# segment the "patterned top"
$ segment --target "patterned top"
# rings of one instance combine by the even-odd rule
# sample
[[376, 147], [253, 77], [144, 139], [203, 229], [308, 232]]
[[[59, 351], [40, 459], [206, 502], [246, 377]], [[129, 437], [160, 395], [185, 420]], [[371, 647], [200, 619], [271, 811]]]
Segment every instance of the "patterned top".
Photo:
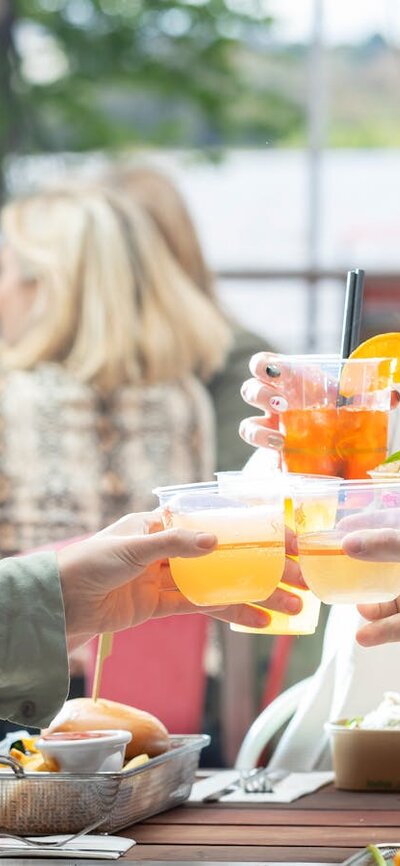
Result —
[[42, 364], [33, 371], [14, 371], [0, 375], [0, 549], [3, 556], [47, 543], [98, 530], [128, 512], [151, 509], [158, 504], [151, 492], [156, 485], [210, 480], [214, 467], [214, 424], [211, 403], [205, 388], [193, 377], [146, 387], [123, 386], [104, 400], [92, 386], [80, 383], [57, 364]]

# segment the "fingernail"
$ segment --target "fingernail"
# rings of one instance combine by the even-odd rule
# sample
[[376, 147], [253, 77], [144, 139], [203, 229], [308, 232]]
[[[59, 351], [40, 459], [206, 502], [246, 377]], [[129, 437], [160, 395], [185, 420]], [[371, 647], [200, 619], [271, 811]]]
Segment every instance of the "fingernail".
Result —
[[295, 614], [299, 613], [302, 609], [302, 600], [298, 597], [293, 595], [288, 597], [286, 601], [287, 608], [290, 612]]
[[276, 449], [281, 450], [283, 447], [284, 442], [283, 437], [278, 434], [270, 433], [269, 433], [267, 437], [268, 446]]
[[210, 549], [215, 546], [217, 540], [215, 534], [203, 533], [200, 532], [196, 534], [196, 545], [201, 549]]
[[270, 397], [269, 403], [270, 407], [276, 411], [280, 412], [284, 412], [288, 409], [288, 404], [287, 399], [282, 396], [279, 395]]
[[275, 365], [267, 365], [266, 368], [266, 374], [272, 378], [279, 378], [281, 374], [281, 372], [279, 368]]
[[271, 622], [271, 617], [267, 611], [263, 612], [260, 610], [253, 610], [251, 617], [247, 623], [247, 627], [261, 628], [265, 628], [269, 626]]

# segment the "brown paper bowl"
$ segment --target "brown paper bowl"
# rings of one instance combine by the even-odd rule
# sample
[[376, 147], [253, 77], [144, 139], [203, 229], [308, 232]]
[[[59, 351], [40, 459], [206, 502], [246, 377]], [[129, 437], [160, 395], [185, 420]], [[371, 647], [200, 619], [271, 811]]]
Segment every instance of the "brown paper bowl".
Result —
[[326, 723], [325, 728], [329, 733], [335, 779], [335, 786], [340, 789], [351, 790], [382, 791], [400, 791], [400, 729], [392, 729], [376, 730], [346, 727], [344, 719], [339, 721]]

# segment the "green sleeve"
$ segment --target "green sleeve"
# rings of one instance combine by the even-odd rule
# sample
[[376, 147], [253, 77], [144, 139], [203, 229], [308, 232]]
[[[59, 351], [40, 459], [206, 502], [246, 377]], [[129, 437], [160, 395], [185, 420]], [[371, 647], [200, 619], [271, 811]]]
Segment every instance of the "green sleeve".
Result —
[[69, 683], [64, 611], [58, 567], [55, 553], [47, 552], [0, 560], [0, 717], [26, 725], [41, 727], [47, 725], [62, 705], [67, 695]]
[[250, 414], [254, 415], [258, 414], [257, 410], [249, 407], [243, 400], [240, 393], [240, 389], [243, 382], [250, 377], [249, 364], [250, 357], [258, 351], [274, 351], [269, 344], [260, 336], [237, 326], [234, 330], [234, 341], [232, 349], [223, 370], [214, 377], [208, 385], [215, 409], [217, 434], [217, 470], [222, 471], [237, 470], [241, 469], [254, 452], [253, 448], [245, 443], [239, 436], [238, 430], [240, 422], [243, 418]]

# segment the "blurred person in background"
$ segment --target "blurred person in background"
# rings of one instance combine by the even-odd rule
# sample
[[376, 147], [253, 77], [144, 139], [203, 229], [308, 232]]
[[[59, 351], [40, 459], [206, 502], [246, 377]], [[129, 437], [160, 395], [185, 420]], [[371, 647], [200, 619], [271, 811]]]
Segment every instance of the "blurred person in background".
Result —
[[195, 226], [186, 204], [178, 188], [169, 177], [157, 169], [147, 165], [120, 166], [116, 164], [107, 176], [108, 182], [122, 190], [148, 214], [162, 236], [174, 258], [189, 279], [212, 304], [215, 310], [224, 317], [233, 333], [233, 343], [222, 367], [211, 376], [206, 383], [213, 402], [216, 416], [217, 456], [217, 469], [221, 471], [241, 469], [252, 451], [236, 433], [243, 415], [243, 404], [240, 395], [240, 388], [247, 374], [250, 356], [261, 350], [272, 350], [265, 339], [245, 328], [231, 316], [223, 313], [217, 295], [214, 278], [206, 262]]
[[3, 211], [0, 283], [0, 323], [3, 340], [0, 349], [0, 550], [8, 555], [52, 541], [95, 531], [126, 513], [156, 505], [151, 489], [160, 484], [209, 480], [214, 470], [214, 428], [211, 402], [202, 381], [224, 364], [230, 341], [229, 327], [214, 306], [179, 268], [150, 220], [132, 203], [128, 206], [114, 194], [94, 189], [48, 191], [9, 204]]
[[[3, 211], [0, 271], [0, 549], [3, 557], [98, 530], [126, 513], [155, 507], [156, 501], [151, 492], [155, 485], [209, 480], [215, 467], [215, 435], [212, 403], [202, 380], [212, 376], [224, 364], [230, 342], [230, 330], [219, 311], [178, 266], [151, 220], [132, 202], [128, 207], [116, 195], [93, 188], [71, 188], [40, 193], [8, 204]], [[71, 659], [72, 671], [82, 679], [82, 658]], [[82, 691], [83, 682], [73, 683], [73, 690]]]

